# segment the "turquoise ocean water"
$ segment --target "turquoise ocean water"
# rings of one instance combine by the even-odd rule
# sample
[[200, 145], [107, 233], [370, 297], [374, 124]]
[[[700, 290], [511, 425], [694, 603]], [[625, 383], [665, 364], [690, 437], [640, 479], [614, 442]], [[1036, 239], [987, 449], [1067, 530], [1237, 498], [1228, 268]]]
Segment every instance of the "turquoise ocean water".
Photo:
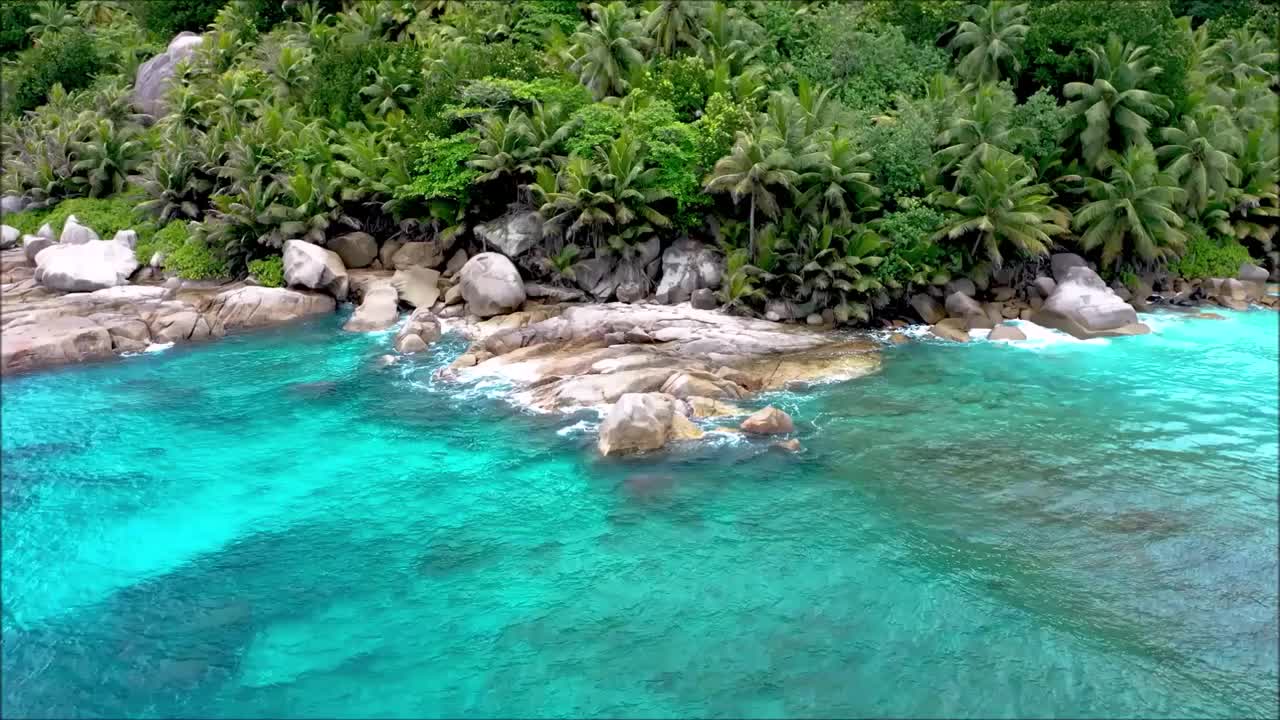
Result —
[[593, 415], [544, 417], [514, 410], [489, 389], [436, 384], [430, 374], [462, 349], [459, 340], [387, 371], [372, 368], [390, 337], [344, 334], [337, 318], [104, 364], [6, 380], [3, 384], [3, 716], [418, 717], [606, 716], [1273, 717], [1277, 714], [1277, 314], [1222, 311], [1224, 322], [1157, 314], [1153, 335], [1085, 343], [1039, 333], [1022, 346], [920, 342], [885, 350], [883, 369], [873, 377], [765, 398], [794, 413], [805, 452], [794, 456], [727, 436], [655, 456], [600, 460], [594, 451]]

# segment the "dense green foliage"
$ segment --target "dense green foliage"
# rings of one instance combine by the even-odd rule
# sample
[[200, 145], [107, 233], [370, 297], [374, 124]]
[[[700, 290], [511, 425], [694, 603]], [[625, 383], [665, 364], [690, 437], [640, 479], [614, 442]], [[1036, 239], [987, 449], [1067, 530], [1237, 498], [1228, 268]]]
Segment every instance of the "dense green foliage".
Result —
[[1211, 238], [1203, 227], [1193, 225], [1188, 228], [1188, 241], [1184, 252], [1179, 259], [1170, 264], [1170, 270], [1184, 277], [1190, 278], [1234, 277], [1242, 264], [1254, 262], [1246, 248], [1233, 238]]
[[261, 285], [267, 287], [283, 287], [285, 282], [284, 278], [283, 261], [280, 256], [272, 256], [267, 258], [263, 258], [252, 261], [248, 264], [248, 271], [257, 281]]
[[[145, 245], [166, 253], [166, 267], [191, 278], [252, 272], [263, 282], [276, 282], [280, 248], [289, 237], [320, 242], [357, 228], [385, 241], [448, 234], [478, 249], [474, 228], [512, 209], [537, 210], [547, 222], [543, 243], [519, 262], [525, 274], [552, 282], [573, 282], [586, 263], [625, 261], [686, 234], [706, 241], [726, 256], [725, 305], [753, 313], [788, 305], [793, 315], [829, 309], [840, 320], [864, 319], [896, 297], [963, 275], [979, 276], [1062, 248], [1086, 253], [1112, 274], [1130, 274], [1162, 263], [1189, 273], [1220, 272], [1243, 251], [1274, 265], [1277, 202], [1277, 12], [1261, 0], [1000, 0], [734, 1], [707, 0], [459, 2], [451, 0], [326, 0], [319, 2], [140, 0], [22, 1], [0, 8], [0, 57], [7, 57], [3, 97], [3, 189], [61, 209], [137, 185], [147, 194], [141, 208], [164, 229]], [[206, 34], [167, 96], [168, 115], [145, 124], [129, 105], [135, 68], [183, 29]], [[25, 226], [51, 212], [37, 209], [13, 217]]]

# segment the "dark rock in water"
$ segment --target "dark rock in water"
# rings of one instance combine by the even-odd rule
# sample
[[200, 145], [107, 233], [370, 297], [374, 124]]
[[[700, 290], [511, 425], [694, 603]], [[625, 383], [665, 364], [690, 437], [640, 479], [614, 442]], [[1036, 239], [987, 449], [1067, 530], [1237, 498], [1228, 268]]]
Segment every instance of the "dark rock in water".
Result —
[[630, 497], [640, 499], [647, 499], [666, 492], [675, 485], [675, 478], [668, 474], [639, 473], [628, 476], [623, 482], [623, 487]]
[[289, 386], [289, 391], [308, 397], [324, 396], [332, 393], [336, 390], [338, 383], [334, 381], [320, 381], [314, 382], [296, 383]]
[[440, 538], [432, 541], [425, 552], [419, 558], [417, 564], [418, 572], [423, 575], [440, 575], [467, 570], [473, 570], [491, 560], [497, 554], [497, 547], [491, 542], [484, 542], [465, 534], [445, 531]]

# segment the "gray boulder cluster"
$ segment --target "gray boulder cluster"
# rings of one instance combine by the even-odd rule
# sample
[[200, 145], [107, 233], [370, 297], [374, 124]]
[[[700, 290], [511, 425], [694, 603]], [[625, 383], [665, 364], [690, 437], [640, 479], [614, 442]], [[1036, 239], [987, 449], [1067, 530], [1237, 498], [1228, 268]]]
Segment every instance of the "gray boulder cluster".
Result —
[[1081, 339], [1147, 333], [1149, 328], [1137, 320], [1137, 308], [1144, 309], [1149, 290], [1136, 295], [1118, 283], [1108, 287], [1083, 258], [1070, 252], [1051, 255], [1049, 264], [1052, 277], [1041, 274], [1019, 285], [1011, 270], [996, 274], [994, 280], [1000, 284], [984, 288], [990, 300], [978, 301], [979, 290], [971, 279], [962, 279], [949, 282], [944, 291], [936, 291], [942, 300], [925, 292], [914, 295], [908, 301], [917, 314], [929, 325], [933, 336], [957, 342], [969, 341], [969, 330], [990, 329], [989, 340], [1026, 340], [1025, 334], [1009, 321], [1016, 319], [1028, 320], [1036, 324], [1060, 330]]
[[16, 242], [17, 229], [0, 225], [5, 247], [0, 253], [0, 301], [6, 310], [0, 323], [0, 373], [8, 374], [51, 366], [106, 358], [122, 352], [139, 352], [153, 343], [186, 342], [218, 337], [237, 330], [271, 326], [310, 314], [334, 311], [335, 301], [326, 295], [275, 288], [252, 287], [239, 283], [191, 283], [172, 278], [163, 285], [131, 283], [144, 279], [135, 252], [137, 236], [133, 230], [121, 230], [107, 241], [72, 215], [67, 218], [57, 238], [49, 224]]

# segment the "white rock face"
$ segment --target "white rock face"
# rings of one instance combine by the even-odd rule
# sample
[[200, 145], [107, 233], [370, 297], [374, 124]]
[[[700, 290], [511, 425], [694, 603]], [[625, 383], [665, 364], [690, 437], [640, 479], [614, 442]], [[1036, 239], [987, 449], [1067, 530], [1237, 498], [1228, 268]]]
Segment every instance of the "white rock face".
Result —
[[79, 223], [75, 215], [70, 215], [65, 221], [62, 232], [59, 238], [59, 242], [66, 245], [79, 244], [100, 240], [99, 235], [92, 229]]
[[47, 288], [72, 292], [87, 292], [127, 284], [129, 276], [139, 267], [133, 249], [125, 244], [114, 241], [91, 240], [80, 244], [54, 244], [39, 251], [35, 259], [37, 267], [34, 276], [36, 281]]
[[528, 211], [526, 212], [510, 213], [489, 222], [477, 225], [474, 230], [475, 235], [488, 245], [495, 248], [503, 254], [513, 258], [522, 254], [540, 242], [543, 236], [543, 222], [538, 212]]
[[285, 282], [291, 286], [299, 286], [327, 292], [340, 301], [345, 300], [348, 293], [349, 281], [347, 272], [340, 257], [335, 253], [308, 242], [294, 239], [286, 242], [284, 246], [283, 261]]
[[598, 448], [602, 456], [627, 452], [658, 449], [666, 444], [674, 413], [674, 404], [670, 396], [659, 393], [630, 393], [621, 395], [599, 428]]
[[371, 284], [365, 292], [362, 302], [344, 326], [345, 330], [356, 332], [369, 332], [383, 330], [394, 325], [398, 317], [398, 292], [389, 280], [380, 280]]
[[137, 234], [133, 229], [119, 230], [112, 239], [114, 241], [125, 245], [132, 249], [136, 248], [137, 240]]
[[1148, 327], [1138, 322], [1136, 311], [1103, 282], [1097, 274], [1084, 265], [1070, 265], [1051, 295], [1031, 319], [1035, 324], [1060, 330], [1081, 339], [1100, 337], [1142, 334], [1150, 331]]
[[16, 195], [7, 195], [0, 198], [0, 213], [8, 214], [22, 211], [26, 206], [26, 201], [22, 196]]
[[41, 235], [25, 235], [22, 240], [22, 246], [26, 257], [29, 263], [34, 263], [36, 257], [41, 251], [56, 243], [53, 239], [45, 237]]
[[508, 258], [497, 253], [480, 253], [468, 260], [459, 273], [462, 294], [469, 312], [480, 317], [489, 317], [514, 310], [524, 303], [526, 298], [523, 282], [516, 268]]
[[9, 249], [14, 247], [18, 244], [21, 234], [18, 229], [8, 225], [0, 225], [0, 249]]
[[134, 103], [143, 112], [154, 117], [158, 117], [164, 113], [163, 97], [174, 74], [176, 64], [183, 59], [189, 58], [203, 42], [203, 36], [188, 32], [181, 32], [169, 44], [165, 52], [155, 56], [138, 67], [135, 80]]
[[662, 277], [656, 291], [656, 299], [663, 304], [675, 304], [689, 300], [695, 291], [701, 289], [715, 289], [719, 287], [723, 270], [721, 261], [717, 255], [701, 243], [686, 238], [676, 242], [662, 254]]

